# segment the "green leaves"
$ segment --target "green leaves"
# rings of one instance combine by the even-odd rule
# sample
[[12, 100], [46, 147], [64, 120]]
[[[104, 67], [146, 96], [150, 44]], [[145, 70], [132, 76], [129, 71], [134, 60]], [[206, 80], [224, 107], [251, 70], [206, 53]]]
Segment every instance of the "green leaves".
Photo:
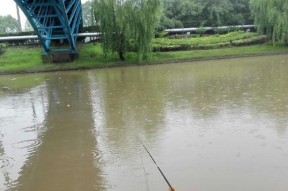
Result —
[[258, 44], [265, 43], [267, 39], [268, 38], [264, 35], [259, 36], [257, 33], [249, 33], [241, 31], [237, 31], [235, 32], [231, 32], [227, 34], [221, 35], [213, 35], [204, 37], [182, 38], [179, 39], [175, 38], [176, 39], [158, 38], [154, 40], [153, 41], [153, 45], [154, 51], [166, 51], [187, 50], [213, 49], [216, 48], [231, 46], [241, 46]]
[[175, 28], [179, 26], [188, 27], [213, 26], [232, 25], [252, 24], [250, 17], [249, 2], [251, 0], [163, 0], [164, 10], [164, 15], [161, 20], [161, 28]]
[[84, 27], [90, 26], [94, 26], [98, 23], [96, 23], [95, 18], [93, 6], [91, 1], [87, 1], [83, 4], [82, 5], [82, 15], [83, 23]]
[[154, 37], [154, 33], [160, 17], [161, 13], [161, 0], [94, 0], [94, 6], [96, 18], [100, 24], [100, 28], [102, 35], [103, 49], [105, 54], [108, 55], [109, 52], [117, 52], [121, 60], [125, 60], [124, 55], [127, 50], [127, 48], [133, 46], [138, 54], [139, 62], [146, 58], [148, 53], [151, 51], [151, 41]]
[[288, 37], [288, 1], [286, 0], [251, 0], [251, 5], [250, 3], [251, 10], [253, 14], [255, 22], [259, 31], [262, 33], [267, 35], [271, 37], [274, 43], [277, 42], [283, 42], [287, 43]]
[[10, 15], [6, 16], [1, 16], [0, 14], [0, 34], [10, 33], [14, 32], [18, 32], [18, 24], [17, 20]]

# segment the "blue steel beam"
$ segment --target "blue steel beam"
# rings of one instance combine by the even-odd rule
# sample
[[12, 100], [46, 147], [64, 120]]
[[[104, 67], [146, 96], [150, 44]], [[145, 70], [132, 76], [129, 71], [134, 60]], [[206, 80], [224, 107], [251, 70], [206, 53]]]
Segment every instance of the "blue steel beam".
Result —
[[[39, 39], [42, 45], [44, 50], [44, 54], [48, 55], [54, 52], [63, 51], [67, 51], [73, 54], [77, 54], [77, 37], [82, 18], [81, 0], [14, 0], [22, 10], [26, 16]], [[51, 40], [64, 40], [69, 43], [69, 47], [64, 49], [60, 49], [56, 47], [51, 46]]]

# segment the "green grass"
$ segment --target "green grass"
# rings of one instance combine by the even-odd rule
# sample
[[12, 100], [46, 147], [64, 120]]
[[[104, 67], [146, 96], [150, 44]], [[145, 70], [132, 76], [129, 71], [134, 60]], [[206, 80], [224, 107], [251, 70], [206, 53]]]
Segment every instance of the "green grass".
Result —
[[176, 38], [172, 39], [162, 38], [158, 38], [153, 40], [153, 45], [156, 46], [160, 46], [179, 45], [187, 45], [191, 46], [206, 45], [210, 44], [223, 43], [232, 41], [236, 40], [245, 39], [257, 36], [260, 34], [256, 33], [249, 33], [242, 31], [238, 31], [234, 32], [231, 32], [226, 34], [220, 35], [219, 34], [202, 37], [184, 38], [178, 39]]
[[19, 47], [15, 48], [9, 48], [5, 49], [5, 51], [0, 57], [0, 71], [12, 70], [25, 70], [29, 68], [30, 69], [41, 67], [42, 64], [41, 59], [41, 49], [39, 48], [32, 48]]
[[154, 39], [152, 45], [154, 51], [164, 52], [167, 51], [177, 51], [194, 50], [211, 49], [227, 47], [236, 46], [245, 46], [249, 45], [262, 44], [267, 41], [267, 35], [260, 35], [254, 32], [234, 31], [236, 32], [232, 32], [225, 34], [221, 34], [223, 35], [218, 34], [201, 37], [200, 36], [196, 37], [174, 38], [162, 38]]
[[268, 44], [265, 44], [261, 45], [248, 46], [240, 47], [234, 47], [224, 48], [205, 50], [180, 51], [168, 52], [159, 52], [152, 54], [152, 60], [155, 61], [167, 61], [188, 60], [203, 59], [203, 60], [207, 59], [223, 57], [240, 56], [246, 56], [251, 55], [264, 54], [264, 55], [269, 53], [274, 54], [272, 53], [286, 52], [286, 50], [288, 54], [288, 48], [284, 46], [280, 45], [272, 46], [274, 45]]
[[[42, 49], [40, 47], [32, 48], [23, 47], [15, 48], [6, 48], [4, 54], [0, 55], [0, 74], [28, 72], [37, 72], [50, 71], [63, 70], [82, 69], [97, 68], [123, 66], [137, 64], [137, 55], [134, 53], [126, 53], [126, 62], [120, 62], [116, 54], [112, 54], [107, 59], [103, 54], [100, 44], [93, 45], [93, 44], [79, 45], [80, 56], [78, 60], [68, 63], [43, 64], [41, 60], [41, 53]], [[178, 62], [190, 60], [199, 60], [212, 59], [221, 57], [238, 56], [243, 56], [259, 54], [272, 54], [288, 52], [288, 48], [281, 45], [263, 44], [264, 45], [259, 45], [240, 47], [233, 47], [217, 49], [184, 51], [166, 52], [155, 52], [150, 54], [148, 61], [143, 62], [142, 64], [149, 64], [171, 62]]]

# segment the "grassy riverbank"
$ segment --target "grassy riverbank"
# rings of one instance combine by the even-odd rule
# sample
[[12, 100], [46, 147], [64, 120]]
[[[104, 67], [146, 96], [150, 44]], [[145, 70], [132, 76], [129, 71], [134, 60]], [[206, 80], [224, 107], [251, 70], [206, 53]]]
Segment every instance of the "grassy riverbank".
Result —
[[[135, 53], [127, 53], [125, 62], [120, 62], [116, 54], [112, 55], [108, 58], [104, 57], [100, 44], [87, 44], [79, 46], [80, 55], [79, 59], [71, 63], [53, 64], [43, 64], [41, 60], [41, 47], [28, 48], [26, 47], [6, 48], [5, 53], [0, 56], [0, 74], [16, 73], [39, 72], [49, 71], [68, 70], [99, 68], [120, 66], [135, 65], [137, 64], [137, 57]], [[271, 44], [262, 44], [264, 45], [259, 45], [239, 47], [232, 47], [215, 49], [205, 50], [178, 51], [164, 52], [156, 52], [152, 53], [148, 60], [141, 64], [169, 63], [186, 61], [203, 60], [230, 57], [238, 57], [256, 55], [276, 54], [283, 53], [288, 53], [288, 48], [281, 45], [274, 46]]]

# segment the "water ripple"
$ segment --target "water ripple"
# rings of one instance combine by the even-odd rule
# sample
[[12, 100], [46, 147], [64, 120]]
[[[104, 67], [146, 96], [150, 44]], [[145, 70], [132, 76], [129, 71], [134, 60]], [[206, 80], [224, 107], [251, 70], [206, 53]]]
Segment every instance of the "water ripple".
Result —
[[31, 151], [38, 147], [42, 144], [42, 140], [40, 139], [35, 139], [37, 140], [31, 139], [33, 140], [24, 140], [17, 143], [12, 144], [12, 147], [18, 149], [29, 149]]
[[1, 156], [0, 159], [0, 168], [3, 169], [8, 169], [12, 167], [13, 167], [14, 163], [15, 163], [15, 159], [14, 159], [10, 157]]

